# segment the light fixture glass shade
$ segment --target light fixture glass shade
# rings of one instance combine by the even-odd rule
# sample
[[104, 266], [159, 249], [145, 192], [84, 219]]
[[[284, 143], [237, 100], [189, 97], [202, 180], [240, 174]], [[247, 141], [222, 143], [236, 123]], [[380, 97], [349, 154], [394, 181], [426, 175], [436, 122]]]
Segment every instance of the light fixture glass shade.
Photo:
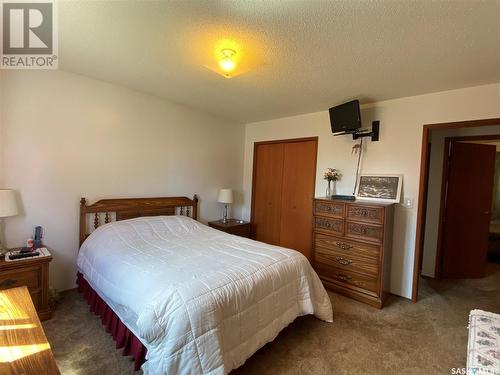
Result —
[[220, 60], [219, 63], [220, 68], [225, 72], [231, 72], [236, 66], [236, 64], [231, 58], [227, 57]]
[[228, 76], [229, 73], [234, 70], [236, 66], [236, 62], [233, 57], [236, 53], [237, 52], [232, 49], [226, 48], [221, 50], [221, 52], [224, 57], [218, 61], [219, 66], [222, 71]]
[[14, 216], [19, 214], [19, 208], [15, 191], [8, 189], [0, 189], [0, 217], [5, 217]]
[[233, 193], [232, 189], [220, 189], [218, 197], [218, 202], [221, 203], [229, 204], [233, 203]]

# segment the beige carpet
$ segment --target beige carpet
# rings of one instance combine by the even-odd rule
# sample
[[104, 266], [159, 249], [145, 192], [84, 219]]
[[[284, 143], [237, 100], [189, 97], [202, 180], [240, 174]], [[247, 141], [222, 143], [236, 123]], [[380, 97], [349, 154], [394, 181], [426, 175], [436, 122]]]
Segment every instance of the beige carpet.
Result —
[[[414, 304], [404, 299], [391, 296], [384, 310], [378, 310], [336, 294], [330, 293], [334, 309], [334, 323], [324, 323], [310, 316], [299, 318], [287, 328], [273, 341], [260, 350], [234, 373], [239, 374], [399, 374], [451, 374], [451, 369], [465, 367], [468, 314], [470, 310], [476, 308], [500, 313], [500, 265], [492, 266], [488, 278], [440, 282], [422, 279], [419, 303]], [[88, 311], [88, 306], [76, 292], [66, 294], [51, 320], [43, 324], [62, 374], [132, 374], [132, 363], [115, 349], [113, 340], [102, 328], [99, 318]]]

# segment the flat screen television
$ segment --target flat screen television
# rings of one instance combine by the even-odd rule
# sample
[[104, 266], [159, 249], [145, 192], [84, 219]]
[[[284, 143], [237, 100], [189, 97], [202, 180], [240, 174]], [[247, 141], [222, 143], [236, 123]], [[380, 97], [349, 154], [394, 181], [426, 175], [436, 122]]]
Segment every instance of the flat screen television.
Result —
[[332, 133], [337, 133], [342, 132], [349, 133], [353, 133], [357, 130], [361, 128], [361, 117], [360, 113], [359, 100], [353, 100], [346, 103], [333, 107], [329, 109], [329, 114]]

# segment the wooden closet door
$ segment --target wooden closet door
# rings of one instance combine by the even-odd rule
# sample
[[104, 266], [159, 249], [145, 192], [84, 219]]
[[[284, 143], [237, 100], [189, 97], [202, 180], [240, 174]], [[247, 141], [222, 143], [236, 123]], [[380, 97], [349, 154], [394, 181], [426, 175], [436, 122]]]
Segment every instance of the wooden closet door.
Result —
[[253, 239], [275, 245], [280, 245], [281, 202], [283, 178], [283, 167], [284, 145], [280, 143], [271, 143], [269, 144], [256, 144], [254, 150], [253, 194], [252, 203], [252, 225]]
[[311, 258], [312, 235], [312, 223], [313, 201], [315, 190], [316, 164], [317, 154], [317, 140], [285, 143], [284, 148], [283, 178], [281, 200], [280, 245], [281, 246], [297, 250], [304, 254], [306, 257]]

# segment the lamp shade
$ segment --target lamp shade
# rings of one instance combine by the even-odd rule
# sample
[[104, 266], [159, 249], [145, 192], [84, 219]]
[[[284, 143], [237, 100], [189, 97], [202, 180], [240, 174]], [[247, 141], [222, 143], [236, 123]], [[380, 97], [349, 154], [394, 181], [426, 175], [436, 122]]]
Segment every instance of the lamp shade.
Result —
[[0, 217], [5, 217], [14, 216], [19, 214], [19, 207], [18, 207], [16, 194], [14, 190], [6, 189], [0, 189]]
[[218, 202], [221, 203], [229, 204], [233, 203], [233, 193], [232, 189], [220, 189], [218, 197]]

